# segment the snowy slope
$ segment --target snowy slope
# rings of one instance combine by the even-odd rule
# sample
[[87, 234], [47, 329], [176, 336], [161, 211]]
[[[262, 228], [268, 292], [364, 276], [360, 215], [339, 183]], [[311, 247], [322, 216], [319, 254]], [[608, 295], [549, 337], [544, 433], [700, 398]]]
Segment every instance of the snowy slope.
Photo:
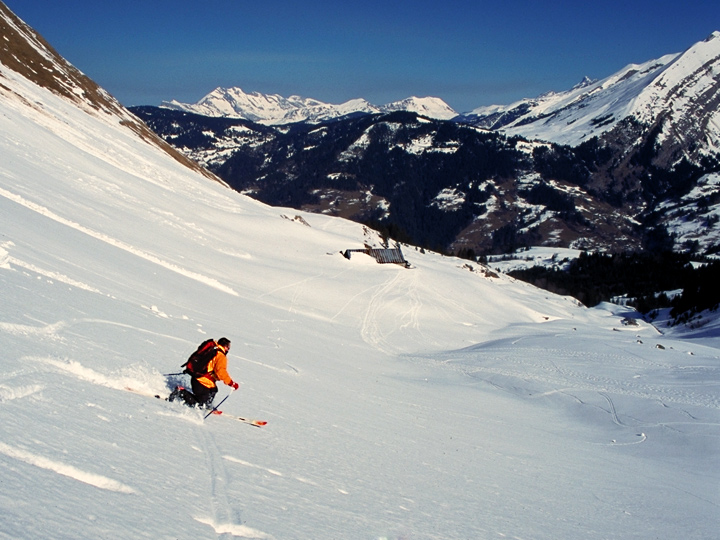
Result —
[[697, 241], [698, 249], [707, 249], [713, 242], [718, 233], [712, 234], [720, 221], [720, 206], [716, 204], [708, 204], [708, 200], [712, 201], [717, 198], [717, 194], [720, 189], [720, 174], [709, 174], [703, 176], [692, 190], [677, 201], [668, 200], [660, 204], [658, 210], [667, 216], [667, 231], [674, 236], [677, 245], [691, 245]]
[[[708, 140], [703, 142], [710, 151], [717, 152], [720, 147], [720, 118], [717, 103], [720, 98], [720, 32], [714, 32], [705, 40], [695, 44], [682, 54], [671, 54], [640, 64], [631, 64], [607, 78], [597, 81], [586, 79], [568, 92], [550, 92], [534, 99], [527, 99], [505, 106], [480, 107], [467, 114], [466, 119], [484, 127], [502, 130], [510, 135], [520, 135], [530, 139], [537, 139], [575, 146], [592, 137], [608, 132], [629, 116], [646, 125], [651, 125], [664, 116], [666, 137], [683, 135], [675, 132], [690, 129], [689, 135]], [[697, 137], [699, 131], [704, 137]]]
[[507, 106], [492, 106], [479, 108], [469, 113], [468, 118], [480, 119], [490, 117], [480, 125], [485, 125], [488, 121], [493, 124], [485, 127], [498, 128], [510, 134], [576, 146], [585, 140], [610, 130], [619, 121], [632, 113], [635, 100], [669, 63], [676, 59], [677, 55], [669, 55], [657, 60], [652, 60], [641, 65], [631, 64], [618, 72], [600, 81], [584, 80], [567, 92], [549, 92], [531, 100], [523, 100]]
[[370, 114], [406, 110], [437, 119], [451, 119], [458, 114], [439, 98], [428, 97], [424, 98], [413, 97], [381, 106], [374, 105], [363, 99], [354, 99], [338, 105], [325, 103], [314, 99], [297, 96], [286, 98], [276, 94], [264, 94], [257, 92], [247, 93], [237, 86], [230, 88], [217, 88], [194, 104], [186, 104], [173, 100], [162, 103], [161, 107], [214, 117], [226, 117], [246, 119], [265, 125], [280, 125], [298, 122], [318, 123], [357, 113]]
[[[718, 525], [720, 366], [718, 330], [710, 326], [691, 334], [663, 335], [648, 325], [628, 326], [613, 307], [592, 310], [455, 259], [403, 248], [413, 269], [377, 264], [363, 254], [346, 259], [338, 252], [378, 240], [354, 222], [263, 206], [187, 168], [111, 116], [91, 114], [67, 99], [0, 67], [0, 359], [5, 376], [0, 383], [0, 539], [140, 538], [159, 539], [233, 538], [594, 539], [715, 538]], [[220, 416], [203, 421], [199, 412], [122, 389], [166, 394], [179, 365], [200, 340], [223, 335], [233, 340], [229, 370], [242, 387], [223, 404], [226, 413], [263, 418], [270, 424], [258, 429]]]

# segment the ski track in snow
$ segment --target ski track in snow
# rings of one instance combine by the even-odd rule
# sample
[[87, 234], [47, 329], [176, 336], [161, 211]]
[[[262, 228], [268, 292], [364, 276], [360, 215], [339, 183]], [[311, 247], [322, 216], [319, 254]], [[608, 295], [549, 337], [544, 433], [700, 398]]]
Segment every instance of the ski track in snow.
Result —
[[[610, 349], [600, 352], [577, 349], [547, 349], [532, 347], [514, 347], [523, 339], [512, 341], [507, 348], [477, 348], [429, 356], [437, 363], [470, 378], [480, 380], [504, 392], [534, 400], [558, 394], [568, 396], [584, 407], [596, 408], [605, 412], [613, 424], [629, 432], [620, 440], [616, 437], [610, 441], [610, 446], [630, 446], [644, 443], [649, 439], [643, 429], [658, 427], [675, 431], [682, 426], [720, 426], [720, 423], [701, 421], [684, 408], [697, 407], [715, 410], [720, 409], [720, 398], [716, 390], [720, 376], [720, 369], [707, 366], [678, 366], [672, 362], [666, 350], [643, 356], [626, 349], [616, 354]], [[675, 410], [676, 415], [685, 415], [688, 421], [668, 419], [650, 413], [644, 419], [636, 412], [625, 418], [618, 408], [617, 399], [624, 397], [623, 406], [633, 411], [640, 410], [627, 402], [627, 397]], [[675, 376], [688, 372], [689, 382], [679, 376], [661, 383], [647, 384], [640, 382], [647, 376], [655, 383], [657, 370]], [[614, 378], [602, 374], [615, 372], [624, 373], [630, 368], [638, 373], [634, 377]], [[592, 399], [593, 394], [600, 397], [607, 406]], [[571, 366], [587, 366], [587, 372]], [[704, 376], [692, 377], [699, 370]]]
[[216, 524], [221, 523], [226, 524], [231, 523], [231, 510], [227, 495], [227, 490], [226, 485], [228, 480], [228, 476], [222, 463], [217, 446], [212, 434], [206, 431], [198, 430], [196, 434], [203, 453], [210, 483], [211, 522]]
[[23, 268], [29, 271], [45, 277], [52, 281], [58, 281], [77, 288], [98, 294], [104, 294], [100, 290], [60, 273], [46, 270], [31, 264], [9, 256], [7, 256], [4, 261], [6, 266], [0, 264], [0, 268], [13, 268], [9, 265], [14, 265], [18, 267]]
[[[463, 352], [447, 360], [439, 360], [445, 365], [461, 372], [469, 377], [483, 379], [485, 375], [497, 375], [522, 380], [548, 384], [554, 389], [596, 391], [611, 394], [624, 395], [663, 402], [720, 409], [720, 396], [712, 392], [701, 392], [695, 388], [685, 391], [682, 384], [672, 385], [644, 384], [634, 379], [618, 379], [558, 366], [556, 362], [542, 362], [550, 353], [558, 359], [570, 360], [574, 357], [580, 357], [591, 365], [601, 366], [611, 361], [619, 364], [628, 359], [628, 355], [615, 355], [582, 351], [552, 350], [536, 348], [515, 348], [506, 350], [483, 349], [480, 353], [467, 353], [469, 358], [477, 360], [465, 360]], [[502, 360], [503, 367], [486, 366], [478, 365], [489, 360]], [[711, 379], [716, 381], [720, 376], [717, 369], [706, 368], [717, 375]], [[548, 393], [532, 394], [528, 397], [540, 397]]]
[[418, 273], [413, 273], [405, 277], [402, 273], [398, 273], [398, 276], [404, 278], [403, 281], [406, 291], [404, 296], [409, 300], [410, 306], [403, 315], [403, 318], [399, 328], [404, 329], [411, 329], [419, 331], [421, 327], [419, 317], [423, 304], [418, 289], [417, 281], [420, 279]]
[[254, 360], [244, 357], [235, 355], [235, 359], [239, 361], [241, 360], [245, 362], [257, 365], [270, 370], [285, 374], [294, 375], [299, 375], [299, 370], [291, 365], [286, 363], [289, 369], [285, 369], [278, 367], [262, 362]]
[[0, 384], [0, 402], [11, 401], [17, 399], [22, 399], [42, 391], [45, 387], [41, 385], [32, 385], [16, 386], [10, 387]]
[[287, 309], [290, 313], [296, 312], [298, 308], [294, 307], [298, 304], [298, 299], [303, 297], [308, 284], [325, 276], [322, 272], [315, 275], [307, 277], [301, 280], [283, 285], [267, 292], [260, 294], [257, 298], [260, 300], [269, 296], [275, 296], [278, 292], [289, 289], [294, 290], [290, 304]]
[[54, 472], [61, 475], [98, 488], [103, 490], [112, 491], [120, 493], [131, 494], [135, 493], [134, 489], [120, 482], [95, 473], [87, 472], [70, 465], [38, 455], [32, 453], [26, 450], [10, 446], [4, 443], [0, 442], [0, 453], [17, 460], [36, 467]]
[[272, 475], [281, 477], [284, 476], [281, 472], [271, 469], [253, 464], [237, 458], [227, 455], [223, 456], [223, 458], [228, 461], [242, 465], [247, 467], [259, 469], [267, 472]]
[[32, 202], [19, 195], [14, 194], [0, 187], [0, 196], [1, 196], [54, 221], [69, 227], [110, 245], [132, 254], [166, 269], [234, 296], [239, 296], [237, 292], [214, 279], [180, 267], [162, 259], [157, 256], [134, 247], [100, 232], [93, 230], [78, 223], [62, 217], [56, 214], [47, 208]]
[[43, 336], [53, 338], [59, 338], [58, 332], [63, 329], [67, 324], [63, 321], [59, 321], [59, 322], [42, 326], [36, 326], [13, 323], [8, 323], [0, 322], [0, 332], [12, 335], [18, 336], [39, 337]]
[[219, 524], [211, 520], [200, 518], [194, 518], [199, 522], [208, 525], [213, 528], [218, 535], [222, 538], [229, 535], [242, 538], [266, 540], [272, 540], [275, 538], [270, 535], [243, 525], [233, 524]]
[[394, 290], [401, 277], [401, 273], [396, 273], [395, 275], [387, 279], [385, 283], [377, 288], [376, 292], [371, 297], [365, 314], [361, 324], [361, 334], [362, 338], [366, 343], [379, 351], [387, 354], [391, 354], [392, 348], [387, 342], [378, 316], [383, 312], [382, 308], [387, 302], [386, 297], [390, 292]]
[[610, 396], [605, 392], [598, 392], [608, 403], [612, 417], [614, 423], [619, 426], [624, 427], [629, 427], [620, 420], [614, 403]]
[[272, 536], [257, 530], [235, 522], [236, 518], [236, 512], [230, 502], [228, 491], [229, 476], [222, 461], [227, 458], [221, 455], [213, 434], [205, 430], [195, 430], [204, 456], [210, 482], [211, 518], [195, 517], [196, 521], [211, 526], [219, 536], [219, 538], [228, 538], [232, 536], [244, 538], [273, 540]]
[[[282, 478], [287, 477], [284, 473], [264, 466], [254, 464], [238, 458], [228, 455], [224, 455], [223, 459], [232, 463], [238, 464], [246, 467], [263, 471], [273, 476]], [[318, 487], [320, 484], [310, 479], [299, 476], [292, 476], [292, 479], [300, 483]]]

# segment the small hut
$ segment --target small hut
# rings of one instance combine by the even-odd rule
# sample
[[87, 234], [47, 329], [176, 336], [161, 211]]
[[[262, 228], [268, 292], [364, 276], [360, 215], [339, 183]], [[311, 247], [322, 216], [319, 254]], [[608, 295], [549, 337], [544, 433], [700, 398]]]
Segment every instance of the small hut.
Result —
[[375, 258], [378, 263], [383, 264], [399, 264], [408, 267], [409, 263], [405, 260], [400, 248], [386, 249], [374, 249], [370, 248], [362, 249], [349, 249], [342, 253], [348, 259], [350, 259], [353, 253], [363, 253]]

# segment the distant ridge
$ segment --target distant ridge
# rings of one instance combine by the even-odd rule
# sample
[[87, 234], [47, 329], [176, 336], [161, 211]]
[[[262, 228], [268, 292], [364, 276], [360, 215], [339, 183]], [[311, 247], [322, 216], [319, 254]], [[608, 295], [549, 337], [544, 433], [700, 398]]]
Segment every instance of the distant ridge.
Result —
[[[257, 119], [276, 112], [273, 126], [227, 116], [221, 118], [158, 107], [132, 109], [164, 139], [223, 178], [229, 185], [264, 202], [346, 217], [404, 233], [411, 243], [427, 247], [479, 253], [507, 252], [524, 245], [541, 245], [605, 251], [669, 250], [717, 254], [720, 248], [720, 31], [682, 51], [642, 63], [629, 65], [600, 81], [586, 77], [568, 91], [548, 93], [511, 104], [480, 108], [448, 120], [435, 119], [427, 112], [404, 112], [434, 104], [413, 99], [385, 106], [386, 115], [363, 99], [336, 106], [299, 98], [237, 93], [233, 104], [227, 99], [230, 91], [205, 101], [202, 106], [227, 109], [216, 114], [231, 115], [242, 100], [251, 101]], [[329, 113], [345, 115], [320, 126], [311, 122]], [[289, 120], [307, 123], [285, 128]]]
[[243, 119], [266, 125], [280, 125], [300, 122], [319, 123], [355, 114], [376, 114], [403, 110], [417, 113], [433, 119], [450, 120], [459, 114], [438, 97], [410, 97], [403, 100], [380, 106], [374, 105], [363, 99], [354, 99], [337, 105], [295, 95], [286, 98], [277, 94], [265, 94], [257, 92], [247, 93], [238, 87], [224, 88], [218, 87], [194, 104], [181, 103], [175, 100], [163, 102], [160, 107], [214, 117], [222, 117]]
[[460, 120], [483, 128], [502, 131], [509, 135], [518, 135], [533, 140], [541, 140], [573, 146], [611, 131], [629, 119], [638, 125], [658, 127], [660, 141], [678, 136], [689, 141], [685, 148], [701, 146], [714, 153], [720, 146], [720, 39], [720, 32], [716, 31], [704, 40], [693, 45], [682, 53], [670, 54], [639, 64], [631, 64], [608, 77], [596, 81], [586, 78], [572, 89], [562, 92], [549, 92], [535, 98], [521, 100], [512, 104], [480, 107], [462, 116]]

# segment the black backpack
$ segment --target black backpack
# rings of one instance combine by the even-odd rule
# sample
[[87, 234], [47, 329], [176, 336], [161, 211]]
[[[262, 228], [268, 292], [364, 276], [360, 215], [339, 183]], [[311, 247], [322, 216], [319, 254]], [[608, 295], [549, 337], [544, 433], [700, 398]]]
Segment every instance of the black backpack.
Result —
[[209, 363], [215, 356], [219, 349], [216, 342], [212, 339], [209, 339], [200, 344], [196, 351], [192, 353], [188, 359], [181, 367], [185, 368], [183, 372], [197, 378], [209, 373], [207, 367]]

